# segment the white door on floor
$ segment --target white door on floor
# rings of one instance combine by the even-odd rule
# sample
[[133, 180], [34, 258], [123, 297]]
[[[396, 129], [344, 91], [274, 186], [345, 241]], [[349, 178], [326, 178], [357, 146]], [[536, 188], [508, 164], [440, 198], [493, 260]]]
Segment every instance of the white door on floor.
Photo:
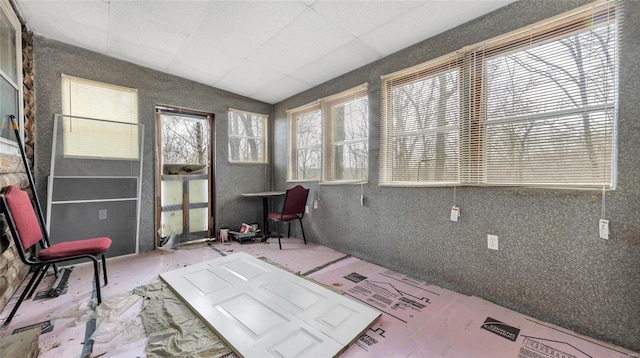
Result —
[[336, 293], [319, 285], [243, 253], [238, 253], [162, 274], [161, 278], [196, 312], [240, 354], [247, 357], [289, 357], [318, 356], [327, 357], [336, 356], [365, 331], [380, 314], [377, 310]]

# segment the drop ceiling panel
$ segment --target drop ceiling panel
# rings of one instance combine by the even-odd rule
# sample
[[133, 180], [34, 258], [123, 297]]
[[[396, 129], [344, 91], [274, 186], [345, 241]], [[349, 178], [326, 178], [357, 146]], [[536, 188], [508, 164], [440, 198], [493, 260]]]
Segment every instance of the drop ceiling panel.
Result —
[[257, 65], [247, 60], [243, 60], [238, 67], [235, 68], [214, 84], [214, 86], [231, 92], [250, 97], [283, 78], [284, 75]]
[[293, 19], [305, 10], [306, 6], [298, 2], [262, 1], [219, 1], [211, 4], [206, 10], [202, 19], [192, 34], [192, 38], [208, 42], [210, 46], [222, 48], [228, 52], [237, 56], [246, 57], [256, 51], [259, 46], [274, 36], [283, 28], [293, 21]]
[[77, 46], [104, 53], [107, 49], [109, 22], [109, 5], [101, 1], [89, 2], [63, 2], [41, 1], [23, 1], [18, 5], [23, 16], [29, 20], [30, 30], [38, 34], [46, 34], [47, 37]]
[[345, 30], [354, 36], [359, 37], [387, 23], [406, 12], [420, 5], [420, 2], [414, 1], [341, 1], [316, 1], [312, 7], [316, 11], [337, 26]]
[[276, 82], [271, 84], [263, 90], [252, 95], [253, 98], [269, 103], [274, 103], [280, 100], [284, 99], [311, 88], [313, 85], [288, 76], [286, 76]]
[[175, 59], [175, 63], [185, 65], [203, 73], [207, 73], [212, 75], [219, 76], [220, 78], [239, 65], [243, 61], [242, 58], [231, 54], [221, 49], [212, 47], [205, 41], [192, 39], [188, 39]]
[[187, 39], [187, 36], [129, 13], [123, 9], [116, 8], [112, 8], [111, 11], [109, 52], [114, 56], [123, 59], [130, 60], [134, 60], [141, 64], [161, 71], [167, 69]]
[[353, 36], [335, 26], [312, 9], [307, 9], [289, 25], [283, 29], [273, 38], [263, 44], [259, 50], [248, 58], [253, 62], [284, 74], [288, 74], [311, 63], [315, 60], [353, 40]]
[[[360, 38], [363, 42], [380, 52], [386, 54], [391, 54], [428, 38], [432, 37], [449, 29], [492, 11], [512, 1], [429, 1], [401, 15], [390, 22], [376, 29]], [[455, 20], [451, 17], [455, 13]]]
[[[15, 0], [28, 28], [36, 34], [206, 84], [216, 86], [243, 95], [275, 103], [307, 88], [304, 84], [320, 84], [350, 71], [515, 1], [511, 0], [401, 1], [319, 1], [310, 0], [272, 1], [165, 0], [160, 1], [98, 0], [71, 1], [63, 0]], [[268, 94], [268, 85], [273, 86], [273, 92]]]
[[208, 1], [141, 1], [119, 0], [110, 0], [111, 8], [121, 12], [125, 12], [136, 18], [144, 19], [148, 21], [183, 34], [189, 35], [196, 24], [202, 16], [203, 11], [208, 7]]
[[382, 57], [382, 55], [367, 45], [358, 40], [353, 40], [342, 47], [293, 73], [291, 76], [305, 82], [317, 85], [336, 77], [350, 70], [372, 62]]

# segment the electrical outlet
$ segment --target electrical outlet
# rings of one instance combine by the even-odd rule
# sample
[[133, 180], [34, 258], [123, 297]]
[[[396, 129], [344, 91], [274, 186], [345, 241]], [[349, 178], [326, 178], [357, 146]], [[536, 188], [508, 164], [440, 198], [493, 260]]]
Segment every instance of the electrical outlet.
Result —
[[102, 220], [107, 219], [107, 209], [100, 209], [99, 212], [99, 220]]
[[318, 200], [316, 200], [318, 199], [314, 200], [313, 207], [315, 209], [319, 208], [318, 207]]
[[488, 236], [487, 234], [487, 242], [488, 248], [493, 250], [497, 250], [499, 249], [498, 242], [498, 236], [489, 234]]
[[604, 219], [600, 219], [599, 224], [599, 234], [600, 238], [609, 240], [609, 220]]
[[305, 205], [305, 213], [308, 214], [309, 214], [310, 210], [310, 209], [309, 205]]

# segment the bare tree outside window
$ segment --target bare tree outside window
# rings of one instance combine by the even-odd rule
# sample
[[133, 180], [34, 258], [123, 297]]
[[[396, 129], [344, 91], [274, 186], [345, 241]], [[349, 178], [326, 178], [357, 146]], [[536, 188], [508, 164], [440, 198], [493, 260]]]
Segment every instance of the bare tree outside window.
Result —
[[347, 94], [344, 98], [339, 98], [335, 101], [327, 104], [325, 108], [328, 126], [327, 166], [326, 170], [325, 181], [359, 181], [366, 180], [368, 176], [368, 102], [366, 87], [354, 93]]
[[162, 117], [162, 146], [163, 164], [175, 164], [204, 166], [208, 165], [209, 135], [208, 126], [206, 120], [164, 113]]
[[487, 60], [487, 181], [508, 183], [517, 182], [529, 182], [597, 184], [610, 181], [612, 156], [611, 151], [615, 102], [616, 73], [613, 59], [616, 48], [616, 26], [612, 24], [590, 29], [492, 58]]
[[321, 111], [317, 110], [300, 116], [295, 117], [296, 159], [296, 178], [300, 180], [319, 179], [321, 172], [321, 134], [322, 130]]
[[392, 139], [392, 161], [393, 181], [419, 182], [442, 181], [456, 182], [458, 178], [458, 137], [460, 112], [459, 107], [459, 71], [458, 69], [434, 74], [427, 74], [418, 80], [394, 87], [391, 92], [392, 100], [392, 124], [393, 128]]
[[233, 162], [258, 163], [266, 163], [266, 134], [267, 116], [258, 114], [234, 110], [229, 110], [229, 160]]
[[459, 183], [465, 185], [515, 185], [578, 188], [613, 188], [618, 72], [618, 5], [607, 3], [584, 9], [582, 13], [573, 13], [564, 18], [482, 43], [418, 66], [413, 70], [406, 70], [383, 77], [383, 116], [381, 139], [381, 185], [443, 185]]

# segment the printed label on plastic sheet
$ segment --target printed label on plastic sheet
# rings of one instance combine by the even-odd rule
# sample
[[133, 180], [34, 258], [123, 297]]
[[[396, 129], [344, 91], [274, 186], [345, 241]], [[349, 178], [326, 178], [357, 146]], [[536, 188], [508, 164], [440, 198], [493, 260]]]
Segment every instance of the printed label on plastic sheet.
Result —
[[322, 283], [340, 288], [346, 295], [380, 310], [383, 314], [358, 340], [343, 353], [342, 357], [367, 356], [389, 356], [397, 349], [399, 344], [405, 343], [414, 331], [435, 317], [455, 300], [466, 296], [435, 286], [428, 284], [363, 261], [361, 261], [327, 272], [309, 276]]
[[406, 340], [405, 344], [392, 354], [393, 357], [483, 357], [528, 358], [582, 358], [605, 357], [634, 357], [631, 352], [599, 342], [573, 332], [538, 321], [519, 313], [494, 304], [476, 297], [470, 297], [465, 300], [457, 302], [454, 310], [452, 305], [435, 320], [426, 325]]

